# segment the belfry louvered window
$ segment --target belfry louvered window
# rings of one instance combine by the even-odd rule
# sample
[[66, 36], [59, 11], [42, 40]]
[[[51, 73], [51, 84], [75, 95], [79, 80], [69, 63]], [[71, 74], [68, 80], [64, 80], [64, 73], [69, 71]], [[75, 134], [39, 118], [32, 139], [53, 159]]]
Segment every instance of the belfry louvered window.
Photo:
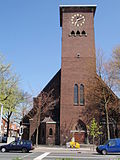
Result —
[[82, 84], [80, 84], [80, 105], [84, 105], [84, 85]]
[[74, 104], [77, 105], [78, 103], [78, 85], [76, 83], [74, 86]]

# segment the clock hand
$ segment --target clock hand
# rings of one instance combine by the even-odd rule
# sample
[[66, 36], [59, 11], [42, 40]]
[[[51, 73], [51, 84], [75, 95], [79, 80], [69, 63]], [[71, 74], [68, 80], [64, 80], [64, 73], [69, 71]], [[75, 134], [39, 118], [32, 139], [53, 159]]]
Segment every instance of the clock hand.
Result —
[[79, 18], [75, 21], [79, 21], [85, 18], [83, 17], [81, 18]]
[[82, 20], [83, 19], [85, 18], [83, 17], [81, 18], [77, 18], [75, 24], [76, 25], [78, 21]]

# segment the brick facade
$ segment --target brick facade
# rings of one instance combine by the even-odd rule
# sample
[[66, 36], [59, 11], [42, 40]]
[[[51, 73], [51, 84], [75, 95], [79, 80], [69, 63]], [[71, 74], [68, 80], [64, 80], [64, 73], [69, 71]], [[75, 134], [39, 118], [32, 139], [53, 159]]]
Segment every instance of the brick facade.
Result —
[[[101, 114], [101, 110], [102, 105], [100, 96], [102, 93], [100, 86], [106, 87], [110, 92], [113, 100], [109, 104], [109, 108], [113, 108], [115, 112], [118, 105], [118, 99], [116, 95], [112, 92], [96, 73], [96, 57], [95, 50], [94, 27], [94, 18], [96, 7], [94, 6], [60, 6], [60, 24], [62, 28], [62, 57], [61, 69], [46, 86], [43, 91], [48, 92], [54, 88], [53, 94], [54, 100], [58, 100], [53, 110], [49, 110], [49, 112], [44, 113], [40, 119], [39, 124], [39, 143], [44, 144], [64, 144], [71, 139], [74, 134], [78, 140], [82, 143], [87, 143], [88, 138], [86, 125], [88, 125], [91, 119], [95, 117], [99, 124], [102, 123], [104, 130], [105, 124], [101, 122], [105, 116]], [[72, 24], [71, 17], [78, 14], [84, 15], [85, 19], [85, 23], [81, 26], [78, 27]], [[28, 127], [30, 131], [29, 136], [30, 138], [35, 136], [36, 128], [35, 126], [36, 122], [36, 115], [35, 110], [32, 118], [33, 120], [29, 122], [30, 127]], [[113, 129], [112, 120], [111, 120], [111, 131], [114, 129], [114, 134], [111, 132], [111, 136], [116, 137], [120, 135], [120, 129], [118, 124], [113, 124], [117, 126]], [[74, 86], [76, 83], [78, 86], [78, 105], [74, 104]], [[80, 87], [81, 83], [84, 87], [84, 102], [81, 106], [80, 99]], [[41, 124], [41, 123], [45, 117], [50, 117], [57, 123], [49, 124], [51, 123]], [[40, 93], [34, 101], [34, 105], [39, 107], [40, 103]], [[73, 30], [75, 34], [78, 30], [80, 33], [80, 35], [70, 35]], [[53, 134], [49, 135], [50, 128], [52, 128]], [[114, 117], [113, 112], [111, 112], [111, 117]], [[104, 139], [106, 139], [106, 132], [104, 135]], [[45, 132], [42, 132], [42, 129], [45, 129]], [[82, 34], [84, 30], [85, 34]]]

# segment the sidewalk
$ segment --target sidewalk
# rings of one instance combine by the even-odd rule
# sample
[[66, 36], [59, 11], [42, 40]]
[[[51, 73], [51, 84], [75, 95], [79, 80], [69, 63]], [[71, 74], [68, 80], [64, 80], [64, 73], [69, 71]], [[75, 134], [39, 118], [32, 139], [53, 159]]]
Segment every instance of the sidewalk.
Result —
[[93, 152], [93, 148], [89, 147], [90, 148], [86, 147], [88, 148], [84, 147], [80, 147], [80, 149], [72, 148], [67, 148], [64, 146], [49, 146], [45, 145], [47, 146], [43, 145], [37, 145], [39, 146], [35, 146], [35, 150], [37, 151], [41, 150], [39, 151], [47, 151], [45, 150], [50, 151], [55, 151], [60, 152], [58, 151], [62, 152], [60, 151], [67, 152], [71, 152], [69, 151], [74, 152], [89, 153], [96, 153], [96, 149], [95, 147]]

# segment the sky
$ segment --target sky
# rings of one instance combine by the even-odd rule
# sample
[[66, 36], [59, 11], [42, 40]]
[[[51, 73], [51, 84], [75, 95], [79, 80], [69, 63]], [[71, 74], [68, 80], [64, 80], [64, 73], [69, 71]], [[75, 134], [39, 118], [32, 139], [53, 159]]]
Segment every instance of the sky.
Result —
[[96, 49], [102, 48], [104, 52], [107, 59], [109, 59], [113, 49], [120, 44], [120, 0], [0, 0], [0, 51], [5, 57], [7, 62], [12, 64], [13, 69], [20, 77], [20, 87], [24, 90], [35, 96], [42, 90], [49, 81], [61, 67], [61, 36], [62, 30], [60, 27], [59, 5], [68, 5], [93, 4], [97, 5], [96, 13], [94, 18], [95, 34], [95, 41]]

